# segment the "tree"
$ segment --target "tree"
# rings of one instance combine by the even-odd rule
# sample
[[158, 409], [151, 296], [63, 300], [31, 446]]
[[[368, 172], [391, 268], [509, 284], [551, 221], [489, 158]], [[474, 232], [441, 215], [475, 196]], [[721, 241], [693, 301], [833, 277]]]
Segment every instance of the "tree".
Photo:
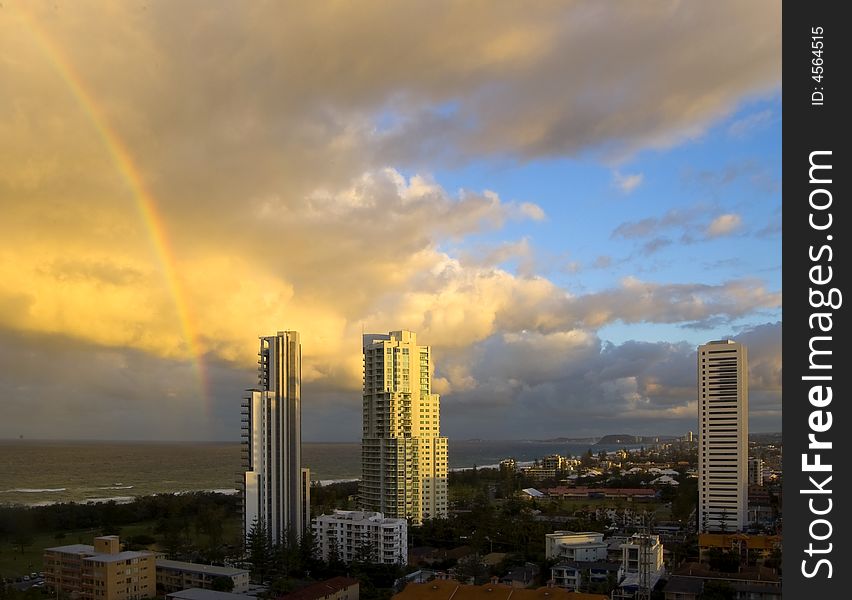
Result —
[[735, 591], [728, 581], [710, 580], [705, 582], [702, 594], [700, 595], [701, 600], [735, 600]]
[[234, 582], [230, 577], [224, 576], [220, 576], [215, 578], [212, 582], [212, 589], [216, 591], [227, 592], [232, 592], [234, 587]]
[[460, 583], [467, 583], [470, 579], [475, 584], [484, 578], [488, 575], [488, 571], [478, 554], [473, 554], [460, 559], [454, 569], [455, 577]]
[[255, 519], [247, 536], [246, 543], [246, 548], [248, 557], [248, 561], [251, 565], [252, 572], [262, 585], [265, 582], [269, 574], [272, 560], [272, 547], [270, 535], [263, 521]]
[[340, 554], [338, 543], [336, 536], [333, 532], [330, 532], [329, 537], [329, 543], [328, 552], [325, 560], [330, 576], [341, 575], [346, 572], [346, 566]]
[[313, 533], [312, 529], [307, 528], [299, 540], [299, 546], [298, 548], [300, 567], [305, 577], [310, 577], [311, 573], [318, 570], [320, 566], [320, 552], [316, 538]]

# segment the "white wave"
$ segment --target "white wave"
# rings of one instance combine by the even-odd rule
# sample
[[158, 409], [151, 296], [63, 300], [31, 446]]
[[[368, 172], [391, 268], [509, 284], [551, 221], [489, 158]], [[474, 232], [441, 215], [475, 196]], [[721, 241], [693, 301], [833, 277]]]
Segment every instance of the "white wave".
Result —
[[[466, 471], [471, 471], [475, 467], [471, 466], [469, 467], [457, 467], [449, 468], [448, 470], [453, 472]], [[499, 469], [500, 465], [498, 464], [481, 465], [477, 465], [475, 468], [478, 469]], [[535, 461], [516, 461], [516, 467], [525, 467], [534, 465]]]
[[361, 480], [358, 478], [347, 478], [343, 479], [318, 480], [319, 486], [326, 486], [339, 483], [345, 483], [357, 481]]
[[116, 496], [112, 497], [90, 498], [80, 501], [81, 503], [90, 504], [103, 503], [114, 502], [118, 504], [127, 504], [132, 502], [137, 499], [133, 496]]
[[0, 491], [0, 493], [55, 493], [67, 491], [67, 488], [16, 488], [14, 489], [4, 490]]
[[168, 494], [181, 495], [199, 493], [215, 493], [227, 495], [235, 495], [241, 492], [240, 490], [232, 488], [217, 488], [215, 489], [185, 490], [181, 490], [170, 492], [161, 492], [159, 493]]
[[210, 489], [202, 490], [205, 492], [222, 494], [227, 495], [235, 495], [240, 493], [240, 490], [231, 488], [224, 488], [220, 489]]
[[132, 485], [126, 485], [116, 484], [112, 486], [105, 486], [96, 488], [96, 489], [103, 490], [115, 490], [132, 489], [135, 487]]

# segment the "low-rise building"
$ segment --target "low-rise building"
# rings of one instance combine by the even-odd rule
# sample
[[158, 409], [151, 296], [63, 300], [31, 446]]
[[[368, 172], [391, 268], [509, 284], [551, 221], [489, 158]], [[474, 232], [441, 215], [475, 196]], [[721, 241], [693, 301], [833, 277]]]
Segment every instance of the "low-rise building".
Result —
[[606, 559], [607, 544], [603, 540], [604, 533], [589, 532], [555, 531], [557, 532], [545, 535], [545, 556], [549, 559], [564, 559], [568, 561], [583, 562], [592, 562]]
[[254, 596], [243, 594], [228, 592], [217, 591], [208, 589], [194, 588], [191, 588], [166, 594], [167, 600], [257, 600]]
[[658, 493], [655, 489], [641, 488], [600, 488], [578, 487], [561, 486], [542, 490], [542, 491], [551, 497], [558, 498], [586, 498], [625, 499], [629, 501], [638, 500], [653, 500], [657, 498]]
[[755, 567], [741, 568], [737, 573], [726, 573], [710, 570], [697, 563], [687, 563], [679, 568], [669, 579], [663, 590], [665, 600], [699, 600], [706, 589], [711, 585], [720, 585], [730, 589], [735, 600], [781, 600], [782, 594], [780, 579], [773, 571], [764, 567]]
[[74, 594], [82, 600], [141, 600], [155, 595], [155, 555], [149, 552], [121, 551], [119, 536], [102, 536], [94, 538], [94, 545], [76, 544], [44, 549], [45, 584], [57, 593]]
[[356, 558], [367, 559], [376, 564], [407, 564], [407, 520], [398, 518], [387, 518], [380, 512], [334, 510], [334, 514], [317, 516], [313, 522], [313, 529], [318, 551], [322, 558], [327, 560], [335, 548], [340, 559], [347, 564]]
[[582, 585], [610, 583], [614, 586], [617, 582], [621, 571], [621, 563], [602, 560], [592, 562], [572, 561], [559, 561], [551, 569], [551, 578], [555, 586], [569, 590], [578, 590]]
[[358, 580], [353, 578], [339, 576], [330, 579], [315, 583], [294, 591], [284, 596], [279, 596], [277, 600], [359, 600], [360, 589]]
[[741, 564], [745, 565], [752, 564], [760, 564], [772, 555], [772, 551], [781, 549], [782, 537], [777, 535], [751, 535], [739, 533], [725, 534], [713, 534], [707, 533], [699, 535], [698, 543], [699, 549], [699, 561], [703, 563], [708, 562], [709, 553], [714, 549], [732, 552], [739, 555]]
[[212, 590], [215, 580], [224, 577], [229, 579], [234, 583], [232, 593], [244, 593], [249, 589], [250, 575], [248, 570], [242, 569], [163, 559], [156, 559], [156, 582], [158, 593], [166, 594], [192, 588]]
[[535, 589], [521, 589], [506, 585], [492, 583], [481, 585], [473, 585], [461, 584], [453, 580], [446, 580], [436, 579], [426, 583], [410, 583], [399, 593], [393, 596], [393, 600], [482, 600], [486, 598], [490, 600], [543, 600], [610, 600], [606, 595], [574, 592], [555, 587], [542, 587]]
[[653, 590], [665, 573], [663, 561], [663, 547], [657, 535], [637, 533], [630, 537], [628, 541], [622, 544], [622, 576], [619, 582], [619, 588], [612, 595], [612, 599], [626, 599], [633, 598], [640, 589]]

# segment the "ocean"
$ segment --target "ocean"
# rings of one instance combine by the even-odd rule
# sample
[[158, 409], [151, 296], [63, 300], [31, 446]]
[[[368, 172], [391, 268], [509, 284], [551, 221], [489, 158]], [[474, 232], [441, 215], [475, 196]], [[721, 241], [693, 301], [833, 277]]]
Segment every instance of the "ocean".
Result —
[[[64, 502], [130, 501], [133, 497], [162, 493], [176, 493], [206, 490], [236, 494], [236, 483], [240, 468], [239, 444], [235, 442], [131, 442], [0, 440], [0, 504], [42, 505]], [[503, 458], [512, 457], [521, 462], [529, 462], [552, 453], [581, 455], [591, 444], [536, 441], [487, 441], [450, 439], [449, 444], [449, 465], [451, 469], [496, 466]], [[360, 443], [303, 443], [303, 464], [311, 469], [312, 479], [324, 483], [357, 479], [360, 475]], [[594, 446], [593, 451], [618, 449], [623, 446]]]

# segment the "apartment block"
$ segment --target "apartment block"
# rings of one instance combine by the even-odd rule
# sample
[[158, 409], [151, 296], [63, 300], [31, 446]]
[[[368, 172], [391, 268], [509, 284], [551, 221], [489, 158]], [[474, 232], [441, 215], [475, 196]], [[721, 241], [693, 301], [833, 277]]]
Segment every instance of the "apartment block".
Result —
[[417, 345], [416, 334], [405, 329], [384, 334], [365, 334], [362, 339], [364, 367], [362, 453], [362, 475], [359, 491], [360, 508], [383, 513], [389, 517], [409, 519], [417, 525], [427, 518], [447, 517], [447, 438], [440, 435], [440, 397], [431, 392], [432, 354], [430, 346]]
[[44, 568], [46, 585], [57, 593], [73, 594], [82, 600], [142, 600], [156, 595], [155, 566], [155, 555], [149, 552], [121, 551], [119, 536], [103, 536], [94, 538], [94, 545], [76, 544], [44, 549]]
[[301, 466], [301, 348], [299, 332], [282, 331], [273, 336], [261, 337], [258, 355], [258, 387], [247, 391], [241, 405], [241, 430], [243, 473], [241, 480], [243, 507], [243, 532], [246, 536], [256, 522], [262, 522], [274, 543], [282, 541], [286, 530], [299, 538], [310, 525], [309, 502], [310, 482], [309, 472]]
[[545, 555], [547, 559], [565, 559], [569, 561], [590, 562], [607, 559], [607, 543], [603, 541], [604, 533], [589, 532], [555, 531], [557, 532], [545, 535]]
[[745, 346], [731, 340], [718, 340], [698, 347], [697, 354], [698, 367], [699, 477], [698, 527], [700, 532], [729, 532], [742, 531], [747, 524], [748, 442], [748, 371], [747, 350]]
[[250, 583], [250, 575], [248, 569], [241, 569], [162, 559], [156, 559], [156, 584], [159, 593], [171, 593], [194, 588], [212, 590], [214, 581], [222, 577], [230, 578], [234, 585], [232, 593], [239, 594], [247, 591]]
[[378, 564], [406, 564], [408, 548], [407, 523], [405, 519], [385, 517], [382, 513], [375, 512], [335, 510], [333, 514], [316, 517], [313, 523], [314, 536], [319, 552], [323, 559], [328, 559], [336, 546], [338, 556], [347, 564], [360, 556], [367, 550], [370, 554], [371, 562]]

